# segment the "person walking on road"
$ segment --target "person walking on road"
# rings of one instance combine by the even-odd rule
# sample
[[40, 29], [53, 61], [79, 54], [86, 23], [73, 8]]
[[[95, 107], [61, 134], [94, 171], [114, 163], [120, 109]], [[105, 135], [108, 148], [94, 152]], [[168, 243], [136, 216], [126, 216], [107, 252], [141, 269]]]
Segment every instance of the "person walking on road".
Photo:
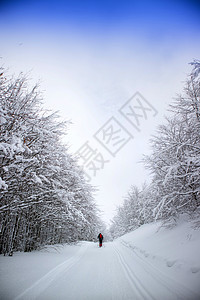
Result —
[[102, 247], [103, 236], [100, 232], [98, 236], [99, 242], [99, 247]]

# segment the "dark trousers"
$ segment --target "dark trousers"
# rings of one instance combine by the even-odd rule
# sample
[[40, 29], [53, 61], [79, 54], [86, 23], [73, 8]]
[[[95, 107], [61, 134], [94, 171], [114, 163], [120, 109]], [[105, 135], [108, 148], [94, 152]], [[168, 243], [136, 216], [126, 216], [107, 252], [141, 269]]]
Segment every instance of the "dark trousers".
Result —
[[102, 245], [102, 239], [99, 239], [99, 247], [103, 246]]

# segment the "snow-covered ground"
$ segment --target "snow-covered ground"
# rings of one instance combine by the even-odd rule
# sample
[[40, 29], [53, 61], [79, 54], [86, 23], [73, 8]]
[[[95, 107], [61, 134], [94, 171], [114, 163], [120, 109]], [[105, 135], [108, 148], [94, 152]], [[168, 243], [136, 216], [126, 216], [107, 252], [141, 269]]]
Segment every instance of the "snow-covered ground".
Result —
[[74, 299], [78, 300], [109, 299], [146, 299], [171, 300], [175, 299], [196, 300], [200, 299], [200, 229], [196, 230], [182, 218], [179, 222], [178, 226], [172, 229], [160, 228], [160, 223], [155, 223], [144, 225], [138, 229], [112, 242], [104, 243], [103, 248], [98, 248], [97, 243], [82, 242], [77, 245], [50, 246], [43, 250], [30, 253], [14, 253], [13, 257], [0, 256], [0, 300], [13, 299], [37, 299], [41, 300]]

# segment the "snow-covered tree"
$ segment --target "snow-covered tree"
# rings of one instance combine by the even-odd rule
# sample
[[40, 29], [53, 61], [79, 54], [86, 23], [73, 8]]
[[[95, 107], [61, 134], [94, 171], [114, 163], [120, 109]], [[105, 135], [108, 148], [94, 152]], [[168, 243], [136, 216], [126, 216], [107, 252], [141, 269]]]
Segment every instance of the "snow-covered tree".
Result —
[[152, 198], [151, 199], [152, 193], [150, 188], [145, 183], [140, 191], [137, 186], [131, 186], [122, 204], [117, 209], [116, 214], [113, 219], [110, 229], [111, 235], [114, 238], [120, 236], [133, 230], [144, 224], [153, 221], [153, 216], [151, 208], [153, 203]]
[[86, 181], [83, 173], [73, 157], [68, 151], [67, 147], [61, 141], [69, 122], [61, 122], [57, 113], [48, 113], [42, 108], [41, 97], [37, 86], [28, 92], [27, 80], [22, 74], [15, 80], [4, 77], [4, 70], [1, 69], [0, 82], [0, 201], [0, 253], [10, 253], [14, 250], [30, 251], [41, 245], [76, 241], [81, 239], [92, 240], [96, 233], [96, 228], [99, 223], [98, 211], [94, 201], [93, 194], [94, 190]]
[[145, 159], [146, 164], [153, 174], [153, 183], [157, 190], [157, 204], [155, 210], [155, 217], [167, 218], [170, 216], [175, 216], [181, 212], [194, 211], [200, 204], [200, 79], [200, 64], [197, 60], [192, 63], [194, 67], [187, 81], [183, 95], [178, 96], [175, 102], [169, 107], [173, 114], [166, 120], [166, 124], [159, 127], [157, 135], [151, 140], [152, 150], [152, 154]]
[[179, 214], [187, 212], [196, 216], [200, 206], [200, 61], [195, 60], [192, 64], [193, 69], [187, 80], [183, 95], [179, 95], [170, 107], [170, 115], [166, 118], [165, 123], [159, 126], [156, 134], [150, 141], [152, 149], [152, 153], [144, 158], [145, 166], [152, 172], [152, 183], [148, 186], [144, 186], [140, 192], [136, 187], [131, 187], [122, 205], [118, 208], [110, 229], [112, 237], [114, 238], [128, 232], [141, 225], [159, 219], [166, 220], [171, 217], [176, 218]]

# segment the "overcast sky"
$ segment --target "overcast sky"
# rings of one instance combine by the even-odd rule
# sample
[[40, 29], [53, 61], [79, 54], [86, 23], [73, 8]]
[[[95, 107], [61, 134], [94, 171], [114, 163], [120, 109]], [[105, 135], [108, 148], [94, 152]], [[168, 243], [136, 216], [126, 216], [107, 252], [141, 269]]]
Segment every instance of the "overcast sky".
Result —
[[[133, 183], [140, 187], [145, 180], [149, 182], [149, 175], [140, 162], [142, 155], [150, 153], [149, 138], [155, 133], [157, 125], [163, 121], [168, 105], [178, 93], [182, 91], [184, 81], [191, 68], [188, 63], [195, 59], [199, 59], [200, 49], [200, 8], [197, 1], [77, 1], [49, 1], [45, 0], [25, 1], [3, 1], [0, 5], [0, 50], [1, 64], [17, 75], [21, 71], [26, 72], [31, 71], [32, 82], [42, 81], [40, 87], [44, 95], [44, 106], [60, 112], [61, 117], [72, 122], [65, 140], [70, 146], [70, 151], [74, 153], [87, 144], [93, 151], [90, 161], [78, 160], [81, 166], [85, 161], [85, 170], [91, 178], [91, 183], [99, 188], [96, 199], [105, 221], [109, 221], [115, 212], [115, 207], [121, 203], [129, 188]], [[141, 115], [138, 126], [135, 118], [126, 115], [129, 104], [134, 107], [134, 112]], [[139, 103], [149, 109], [143, 113]], [[112, 129], [119, 133], [107, 134]], [[134, 97], [128, 101], [137, 92], [141, 93]], [[94, 166], [98, 168], [95, 175]], [[107, 161], [103, 166], [102, 159]]]

